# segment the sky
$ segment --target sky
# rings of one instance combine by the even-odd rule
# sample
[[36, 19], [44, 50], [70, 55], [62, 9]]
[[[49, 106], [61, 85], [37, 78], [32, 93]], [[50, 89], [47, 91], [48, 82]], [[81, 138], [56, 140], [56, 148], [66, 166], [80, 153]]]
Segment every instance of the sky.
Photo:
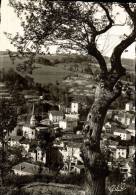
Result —
[[[20, 22], [15, 13], [14, 12], [13, 8], [12, 8], [8, 5], [8, 1], [10, 0], [2, 0], [1, 15], [0, 35], [0, 51], [4, 51], [8, 49], [13, 50], [15, 51], [16, 49], [11, 45], [9, 41], [4, 34], [5, 31], [14, 35], [17, 32], [21, 33], [23, 32], [21, 26], [20, 27]], [[98, 42], [99, 49], [102, 50], [102, 53], [107, 56], [110, 56], [112, 52], [114, 47], [120, 42], [120, 35], [125, 34], [123, 33], [129, 34], [130, 30], [127, 26], [117, 26], [115, 27], [114, 27], [106, 33], [99, 37]], [[135, 59], [135, 43], [132, 44], [132, 45], [128, 47], [124, 53], [123, 52], [122, 57], [127, 58]], [[120, 18], [120, 16], [117, 17], [118, 23], [123, 22], [125, 15], [123, 11]], [[56, 47], [51, 47], [51, 53], [55, 53], [56, 49]], [[116, 12], [120, 12], [122, 10], [116, 10]]]

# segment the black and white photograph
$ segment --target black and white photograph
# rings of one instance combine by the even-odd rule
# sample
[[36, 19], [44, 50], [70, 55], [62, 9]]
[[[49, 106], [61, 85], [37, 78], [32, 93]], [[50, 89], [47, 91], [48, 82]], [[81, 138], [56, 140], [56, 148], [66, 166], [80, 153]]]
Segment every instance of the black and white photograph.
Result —
[[136, 194], [135, 179], [135, 117], [136, 113], [135, 108], [135, 76], [136, 54], [136, 3], [132, 2], [116, 2], [48, 0], [0, 0], [0, 195], [132, 195]]

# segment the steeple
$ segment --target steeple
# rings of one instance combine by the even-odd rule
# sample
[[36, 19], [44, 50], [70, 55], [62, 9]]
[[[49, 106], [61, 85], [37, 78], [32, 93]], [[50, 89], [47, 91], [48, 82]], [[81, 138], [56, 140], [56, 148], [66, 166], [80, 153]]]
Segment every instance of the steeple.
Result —
[[31, 127], [35, 127], [37, 122], [35, 116], [35, 112], [34, 114], [35, 111], [34, 104], [33, 104], [31, 117], [30, 120], [30, 125]]

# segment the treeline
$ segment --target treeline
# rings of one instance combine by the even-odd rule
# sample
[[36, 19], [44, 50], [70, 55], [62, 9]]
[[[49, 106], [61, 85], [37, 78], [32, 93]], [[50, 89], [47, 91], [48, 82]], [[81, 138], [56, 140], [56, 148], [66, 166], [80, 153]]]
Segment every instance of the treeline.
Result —
[[15, 72], [13, 68], [8, 69], [10, 70], [5, 71], [4, 67], [0, 72], [0, 82], [5, 82], [7, 85], [9, 89], [14, 90], [12, 89], [16, 90], [20, 90], [20, 91], [24, 89], [28, 89], [32, 86], [34, 82], [33, 83], [33, 78], [32, 78], [28, 76], [24, 77], [19, 74]]
[[49, 55], [51, 56], [37, 56], [35, 60], [36, 63], [44, 64], [45, 65], [52, 65], [52, 66], [56, 64], [63, 63], [71, 63], [71, 62], [75, 63], [88, 62], [97, 63], [95, 59], [92, 57], [87, 56], [83, 55], [59, 55], [53, 56]]

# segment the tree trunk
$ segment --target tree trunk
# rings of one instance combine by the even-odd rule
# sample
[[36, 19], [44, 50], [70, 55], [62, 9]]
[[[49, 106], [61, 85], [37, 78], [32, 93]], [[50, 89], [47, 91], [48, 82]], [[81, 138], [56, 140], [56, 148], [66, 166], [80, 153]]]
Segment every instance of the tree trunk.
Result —
[[86, 195], [105, 195], [105, 177], [104, 179], [101, 175], [101, 177], [93, 179], [91, 177], [90, 184], [92, 185], [88, 186], [88, 182], [87, 180], [86, 187]]
[[84, 162], [86, 174], [86, 189], [87, 195], [105, 195], [105, 182], [106, 178], [108, 175], [108, 167], [106, 162], [101, 152], [100, 146], [101, 134], [104, 121], [107, 111], [110, 105], [121, 93], [121, 88], [118, 86], [111, 90], [112, 89], [106, 87], [104, 83], [99, 83], [99, 84], [96, 89], [95, 98], [95, 100], [92, 106], [87, 118], [87, 122], [84, 129], [85, 134], [84, 138], [84, 142], [82, 150], [82, 157]]

